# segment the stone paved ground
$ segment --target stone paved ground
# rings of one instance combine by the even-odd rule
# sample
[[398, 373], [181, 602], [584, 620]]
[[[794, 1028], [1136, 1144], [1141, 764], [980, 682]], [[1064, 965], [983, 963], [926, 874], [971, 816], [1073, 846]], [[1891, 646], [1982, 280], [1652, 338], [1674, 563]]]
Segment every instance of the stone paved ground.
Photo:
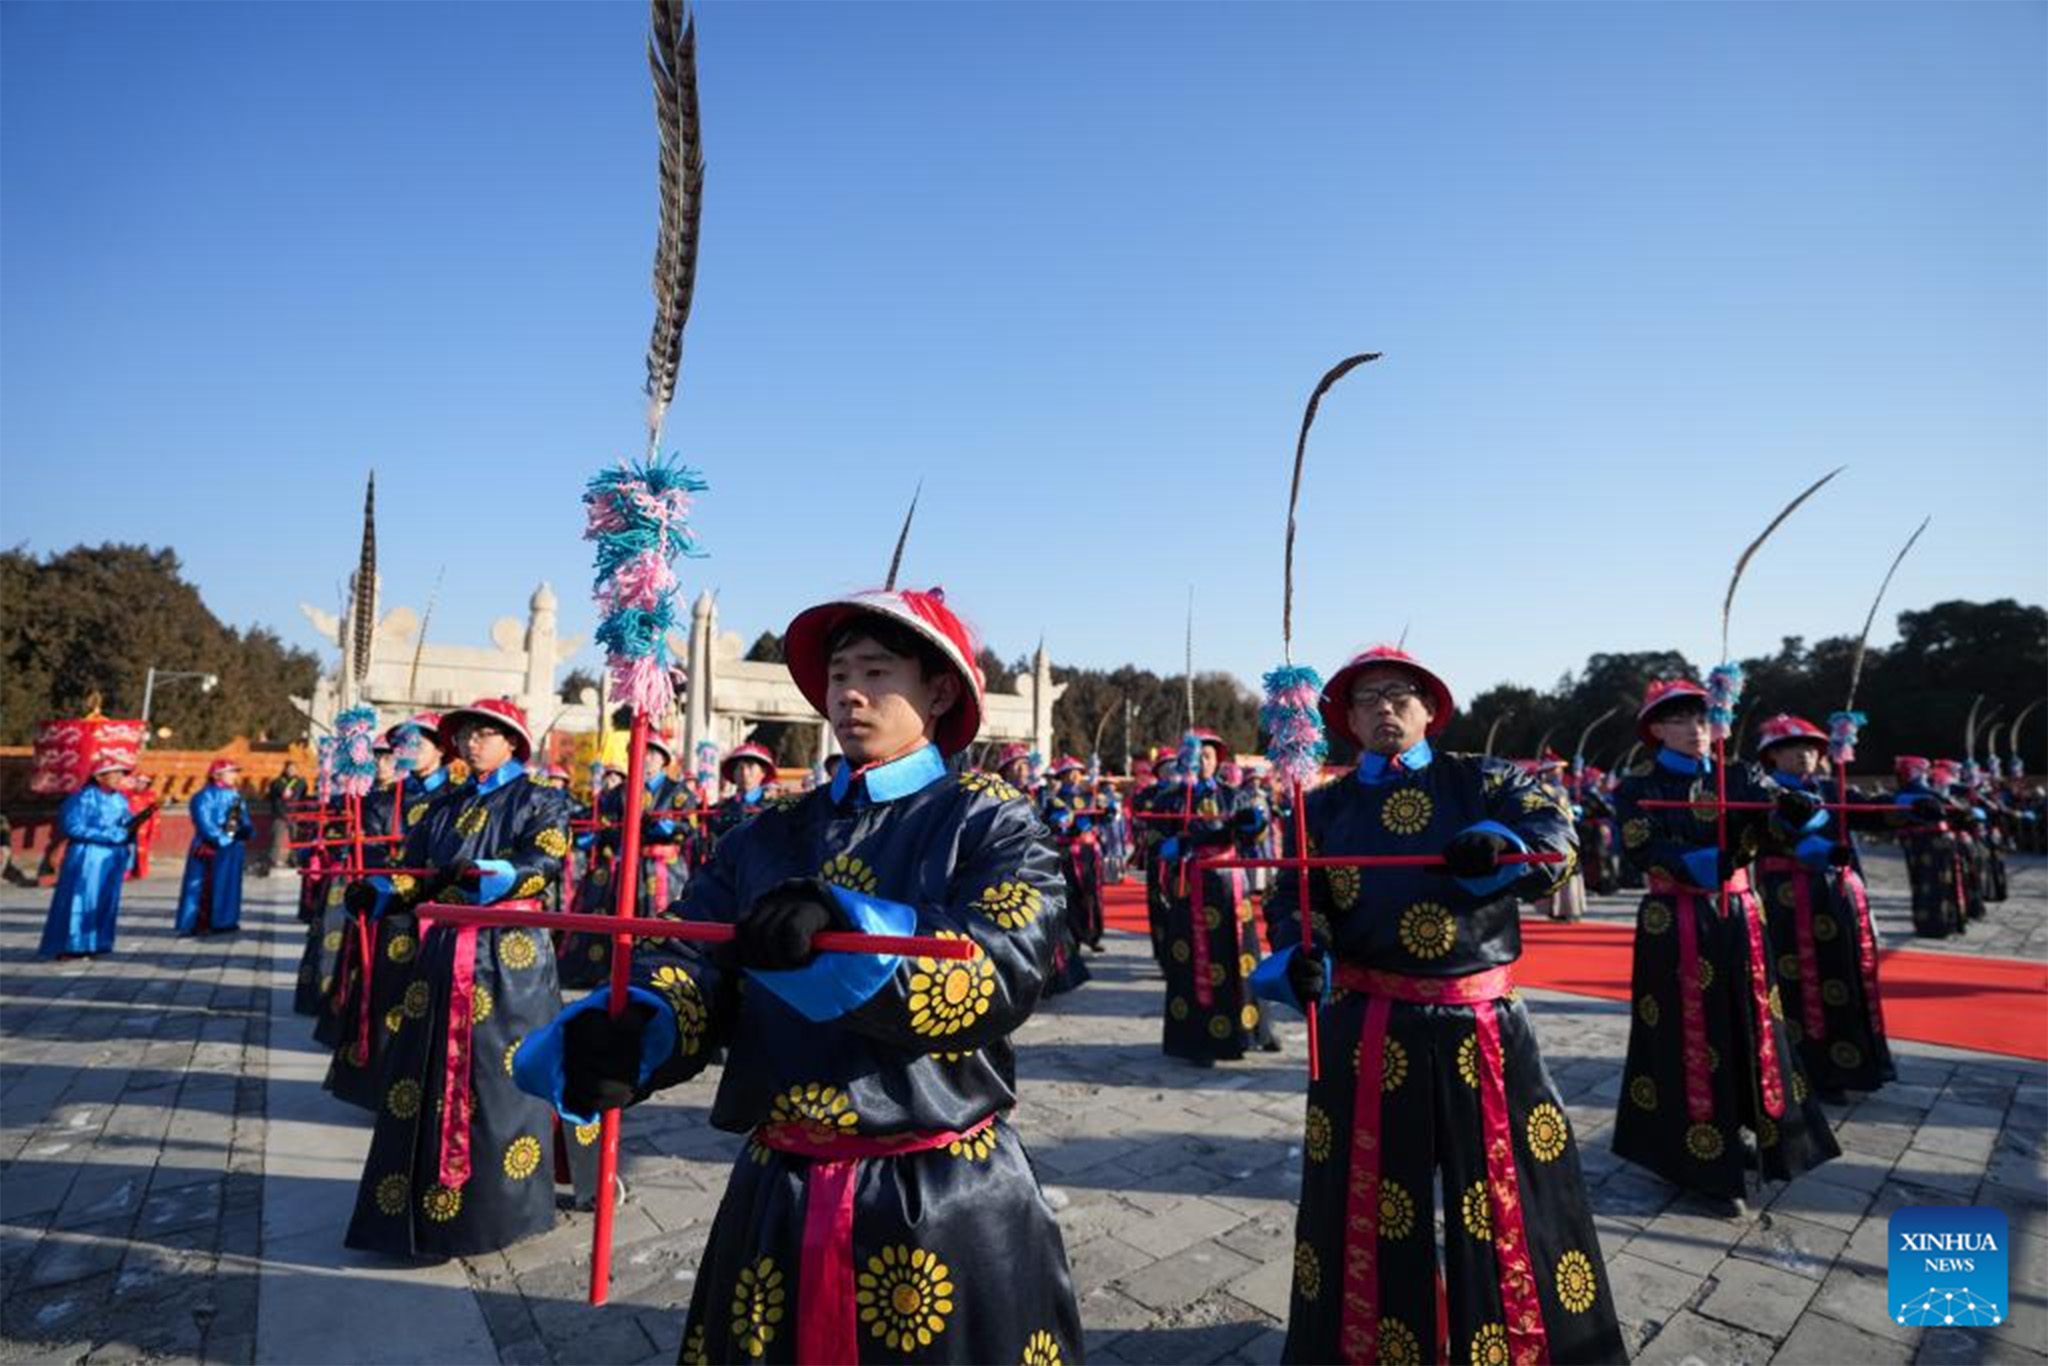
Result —
[[[351, 1256], [338, 1246], [369, 1126], [318, 1089], [324, 1064], [288, 1003], [299, 938], [279, 884], [255, 883], [245, 934], [197, 943], [169, 935], [173, 880], [164, 873], [129, 896], [120, 954], [93, 966], [40, 964], [32, 957], [47, 893], [0, 891], [0, 1360], [408, 1361], [666, 1361], [674, 1358], [695, 1265], [736, 1140], [706, 1127], [707, 1085], [681, 1088], [629, 1115], [626, 1144], [634, 1197], [621, 1212], [613, 1305], [585, 1307], [589, 1216], [567, 1216], [553, 1234], [477, 1260], [416, 1269]], [[1749, 1219], [1719, 1220], [1606, 1152], [1627, 1019], [1620, 1004], [1528, 991], [1550, 1065], [1570, 1106], [1629, 1343], [1639, 1361], [2048, 1362], [2048, 1067], [1923, 1045], [1901, 1044], [1901, 1083], [1832, 1112], [1846, 1155], [1795, 1183], [1768, 1189]], [[1157, 979], [1134, 939], [1093, 962], [1097, 981], [1031, 1020], [1022, 1035], [1022, 1131], [1064, 1227], [1095, 1361], [1273, 1361], [1292, 1261], [1291, 1203], [1299, 1177], [1302, 1028], [1288, 1027], [1284, 1055], [1202, 1071], [1170, 1063], [1157, 1052]], [[2003, 1207], [2013, 1226], [2013, 1317], [1997, 1331], [1899, 1328], [1884, 1313], [1885, 1218], [1902, 1204], [1975, 1202]], [[2048, 928], [2048, 869], [2029, 861], [1987, 932], [1943, 948], [1960, 958], [1992, 951], [2041, 957]], [[1893, 944], [1907, 934], [1895, 861], [1880, 855], [1874, 867], [1881, 932]]]

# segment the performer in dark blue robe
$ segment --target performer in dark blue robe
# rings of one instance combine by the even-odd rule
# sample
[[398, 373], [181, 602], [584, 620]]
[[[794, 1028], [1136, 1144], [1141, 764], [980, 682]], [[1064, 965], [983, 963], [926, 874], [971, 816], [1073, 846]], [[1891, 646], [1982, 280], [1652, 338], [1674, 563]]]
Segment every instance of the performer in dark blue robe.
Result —
[[[315, 1033], [316, 1040], [335, 1051], [324, 1086], [340, 1100], [374, 1112], [382, 1102], [381, 1065], [386, 1042], [395, 1033], [380, 1024], [384, 1015], [399, 1005], [418, 951], [417, 927], [409, 913], [396, 909], [380, 917], [346, 914], [335, 988], [329, 994]], [[400, 841], [390, 839], [405, 834], [404, 787], [397, 774], [396, 739], [389, 730], [374, 746], [377, 769], [373, 789], [360, 800], [365, 868], [398, 866]]]
[[738, 746], [721, 761], [718, 772], [722, 781], [734, 787], [732, 794], [716, 804], [708, 823], [712, 845], [768, 808], [772, 801], [770, 782], [775, 773], [774, 755], [763, 746], [749, 743]]
[[66, 960], [112, 952], [114, 946], [122, 888], [130, 854], [129, 846], [135, 819], [124, 790], [133, 766], [129, 760], [109, 756], [96, 763], [87, 783], [65, 798], [59, 810], [58, 827], [67, 844], [38, 952], [42, 957]]
[[[641, 818], [640, 875], [637, 906], [649, 910], [669, 904], [681, 890], [690, 870], [682, 854], [689, 827], [687, 785], [669, 775], [670, 745], [664, 737], [649, 737]], [[592, 865], [578, 886], [576, 910], [583, 914], [615, 915], [618, 895], [616, 872], [621, 853], [626, 791], [622, 783], [599, 795], [596, 810], [602, 828], [594, 832]], [[577, 932], [566, 937], [559, 954], [562, 987], [574, 990], [591, 988], [611, 979], [611, 937]]]
[[[1652, 757], [1631, 771], [1616, 794], [1627, 856], [1646, 871], [1650, 887], [1638, 910], [1633, 952], [1631, 1029], [1613, 1142], [1615, 1153], [1738, 1213], [1752, 1167], [1766, 1180], [1788, 1180], [1839, 1155], [1839, 1147], [1787, 1034], [1774, 957], [1767, 948], [1763, 911], [1750, 889], [1748, 866], [1761, 853], [1785, 852], [1818, 808], [1811, 796], [1770, 787], [1755, 766], [1731, 762], [1726, 777], [1727, 800], [1775, 803], [1776, 814], [1738, 809], [1726, 812], [1727, 847], [1717, 847], [1716, 781], [1708, 748], [1705, 688], [1688, 680], [1652, 683], [1637, 720]], [[1643, 808], [1648, 799], [1700, 803], [1689, 809]]]
[[1911, 912], [1916, 936], [1939, 938], [1966, 933], [1966, 872], [1956, 833], [1962, 815], [1932, 781], [1933, 766], [1923, 757], [1903, 755], [1895, 757], [1897, 784], [1894, 800], [1900, 812], [1892, 827], [1906, 860], [1911, 891]]
[[[1762, 856], [1758, 864], [1760, 892], [1788, 1035], [1797, 1046], [1809, 1080], [1825, 1101], [1846, 1103], [1846, 1089], [1874, 1091], [1896, 1077], [1882, 1018], [1876, 934], [1853, 843], [1838, 841], [1839, 823], [1828, 811], [1818, 811], [1799, 829], [1790, 851]], [[1818, 774], [1828, 743], [1827, 733], [1805, 719], [1782, 713], [1763, 722], [1758, 731], [1758, 757], [1772, 783], [1827, 801], [1830, 794]]]
[[[1547, 896], [1572, 871], [1573, 825], [1559, 797], [1509, 761], [1434, 751], [1429, 738], [1450, 722], [1454, 701], [1444, 681], [1403, 651], [1380, 645], [1353, 658], [1327, 684], [1321, 705], [1327, 731], [1361, 744], [1358, 769], [1304, 794], [1309, 852], [1328, 857], [1441, 855], [1449, 867], [1332, 867], [1310, 875], [1313, 949], [1302, 950], [1300, 874], [1281, 870], [1266, 909], [1273, 953], [1254, 973], [1261, 994], [1289, 1004], [1318, 999], [1321, 1077], [1309, 1085], [1286, 1362], [1607, 1362], [1626, 1358], [1567, 1110], [1542, 1061], [1530, 1015], [1513, 989], [1512, 965], [1520, 955], [1518, 900]], [[1500, 865], [1509, 853], [1565, 854], [1558, 865]], [[1442, 1260], [1433, 1232], [1437, 1188], [1444, 1192]], [[1292, 824], [1282, 828], [1288, 855], [1300, 850]], [[1448, 1329], [1447, 1357], [1438, 1353], [1438, 1322]]]
[[1144, 866], [1148, 933], [1155, 963], [1164, 968], [1167, 952], [1167, 924], [1170, 900], [1168, 878], [1171, 860], [1161, 852], [1168, 841], [1184, 828], [1192, 807], [1187, 785], [1181, 781], [1178, 752], [1162, 749], [1155, 751], [1152, 783], [1138, 792], [1132, 802], [1132, 822]]
[[224, 757], [209, 765], [207, 785], [192, 797], [188, 811], [195, 831], [188, 853], [176, 918], [176, 932], [186, 935], [233, 932], [239, 928], [243, 871], [248, 840], [255, 830], [244, 799], [236, 787], [240, 767]]
[[[808, 1363], [910, 1358], [925, 1362], [1079, 1361], [1083, 1344], [1063, 1244], [1019, 1138], [1003, 1118], [1015, 1102], [1012, 1033], [1038, 1004], [1065, 895], [1055, 851], [1029, 801], [994, 774], [948, 770], [979, 727], [982, 689], [973, 640], [935, 591], [859, 593], [801, 613], [785, 636], [790, 671], [808, 699], [830, 718], [849, 759], [829, 785], [765, 812], [726, 837], [673, 916], [735, 924], [736, 942], [719, 947], [658, 940], [635, 959], [633, 1005], [614, 1021], [600, 992], [520, 1049], [520, 1084], [556, 1099], [570, 1121], [691, 1077], [718, 1043], [730, 1052], [712, 1108], [712, 1124], [753, 1138], [735, 1166], [695, 1278], [682, 1359]], [[827, 927], [972, 940], [979, 953], [967, 960], [811, 953], [812, 935]]]
[[1277, 1050], [1278, 1044], [1248, 981], [1260, 948], [1246, 873], [1233, 869], [1199, 871], [1202, 856], [1251, 855], [1268, 817], [1255, 795], [1221, 781], [1217, 772], [1230, 750], [1213, 731], [1196, 730], [1201, 742], [1200, 770], [1181, 800], [1191, 818], [1185, 826], [1164, 825], [1172, 832], [1158, 848], [1159, 880], [1165, 903], [1160, 926], [1166, 949], [1161, 964], [1165, 980], [1161, 1044], [1167, 1055], [1200, 1065], [1242, 1058], [1249, 1049]]
[[[554, 1017], [562, 1004], [550, 938], [537, 928], [429, 927], [395, 1015], [380, 1078], [384, 1091], [347, 1236], [349, 1247], [417, 1258], [464, 1256], [495, 1250], [552, 1227], [556, 1218], [549, 1106], [517, 1090], [510, 1077], [519, 1040]], [[423, 823], [409, 833], [402, 867], [441, 869], [431, 881], [399, 874], [351, 884], [348, 902], [382, 913], [427, 902], [539, 902], [569, 846], [566, 794], [526, 778], [531, 739], [524, 714], [508, 700], [488, 699], [443, 714], [441, 732], [446, 748], [463, 756], [474, 776], [456, 795], [430, 804]], [[569, 1153], [586, 1174], [594, 1155], [595, 1125]]]

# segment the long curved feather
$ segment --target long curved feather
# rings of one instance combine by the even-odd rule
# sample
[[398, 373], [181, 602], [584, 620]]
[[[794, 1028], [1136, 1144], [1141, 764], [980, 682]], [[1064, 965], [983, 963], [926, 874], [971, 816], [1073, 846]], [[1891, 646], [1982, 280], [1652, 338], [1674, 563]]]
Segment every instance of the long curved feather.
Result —
[[2006, 728], [2006, 723], [2001, 723], [1988, 728], [1986, 742], [1986, 754], [1995, 772], [1998, 748], [1997, 742], [1999, 733]]
[[355, 578], [353, 599], [350, 673], [353, 680], [359, 687], [367, 677], [374, 638], [376, 602], [376, 552], [374, 506], [374, 473], [372, 469], [367, 481], [359, 562]]
[[406, 696], [409, 702], [417, 697], [417, 682], [430, 622], [445, 572], [445, 563], [437, 571], [437, 576], [423, 612], [416, 640], [416, 645], [408, 677]]
[[1513, 715], [1513, 709], [1508, 709], [1497, 715], [1489, 727], [1483, 751], [1483, 757], [1492, 757], [1497, 733], [1501, 725]]
[[1296, 512], [1304, 467], [1306, 442], [1322, 398], [1335, 383], [1360, 365], [1377, 359], [1384, 353], [1362, 353], [1344, 359], [1325, 373], [1315, 387], [1307, 403], [1298, 437], [1290, 487], [1284, 551], [1283, 588], [1283, 653], [1286, 663], [1291, 665], [1291, 623], [1293, 588], [1293, 556], [1296, 537]]
[[912, 501], [908, 508], [897, 539], [889, 566], [884, 587], [885, 591], [894, 591], [903, 556], [921, 494], [921, 479], [914, 492]]
[[1586, 745], [1592, 734], [1598, 727], [1612, 717], [1621, 708], [1616, 704], [1598, 716], [1583, 729], [1574, 748], [1573, 758], [1582, 760], [1585, 753]]
[[1728, 659], [1729, 630], [1732, 605], [1738, 586], [1749, 561], [1781, 524], [1805, 501], [1847, 467], [1843, 465], [1831, 471], [1809, 486], [1785, 506], [1747, 547], [1738, 558], [1724, 600], [1722, 615], [1722, 659]]
[[1978, 713], [1985, 698], [1985, 694], [1979, 692], [1974, 699], [1966, 719], [1964, 754], [1966, 758], [1971, 757], [1974, 753]]
[[1557, 726], [1553, 725], [1541, 734], [1531, 756], [1540, 762], [1547, 750], [1548, 743]]
[[1902, 561], [1931, 522], [1931, 514], [1915, 530], [1896, 555], [1881, 583], [1869, 610], [1853, 657], [1847, 699], [1843, 708], [1843, 712], [1853, 712], [1855, 699], [1866, 654], [1868, 637], [1888, 586]]
[[704, 174], [695, 59], [694, 21], [682, 0], [653, 0], [648, 52], [659, 132], [659, 222], [652, 281], [656, 312], [646, 358], [650, 459], [656, 454], [665, 414], [673, 398], [680, 369], [684, 331], [692, 303], [698, 251]]

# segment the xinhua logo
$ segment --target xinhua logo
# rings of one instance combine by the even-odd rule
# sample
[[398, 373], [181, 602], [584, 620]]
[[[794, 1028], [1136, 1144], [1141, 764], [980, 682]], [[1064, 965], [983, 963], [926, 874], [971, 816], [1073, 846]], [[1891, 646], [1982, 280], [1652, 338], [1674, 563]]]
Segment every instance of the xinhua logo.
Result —
[[1984, 1206], [1904, 1207], [1889, 1216], [1888, 1308], [1895, 1323], [1911, 1326], [1993, 1326], [2001, 1324], [2008, 1310], [2008, 1223], [2003, 1212]]

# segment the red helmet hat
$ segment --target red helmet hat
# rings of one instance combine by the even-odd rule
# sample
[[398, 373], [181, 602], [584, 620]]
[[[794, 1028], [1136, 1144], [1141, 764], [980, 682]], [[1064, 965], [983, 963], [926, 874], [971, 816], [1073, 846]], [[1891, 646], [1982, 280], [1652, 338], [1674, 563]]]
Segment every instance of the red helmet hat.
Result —
[[1895, 760], [1895, 774], [1899, 782], [1908, 783], [1928, 776], [1932, 766], [1929, 760], [1923, 757], [1910, 755], [1896, 755]]
[[481, 699], [467, 706], [454, 708], [442, 713], [437, 728], [437, 740], [445, 751], [454, 753], [456, 735], [465, 722], [484, 722], [505, 731], [512, 739], [516, 759], [522, 763], [530, 757], [532, 750], [532, 736], [524, 710], [508, 699], [500, 697]]
[[1398, 647], [1382, 644], [1372, 646], [1353, 657], [1333, 675], [1324, 688], [1320, 700], [1320, 709], [1327, 732], [1345, 737], [1358, 744], [1365, 743], [1353, 731], [1349, 722], [1350, 690], [1358, 674], [1373, 667], [1396, 668], [1411, 674], [1430, 696], [1435, 714], [1425, 731], [1426, 736], [1435, 736], [1447, 726], [1455, 711], [1453, 695], [1445, 682], [1411, 655]]
[[1961, 766], [1957, 761], [1950, 759], [1938, 759], [1931, 764], [1929, 776], [1936, 783], [1954, 783], [1960, 776]]
[[1025, 745], [1016, 741], [1005, 744], [998, 750], [990, 767], [990, 771], [999, 774], [1012, 763], [1030, 760], [1030, 749]]
[[827, 643], [840, 624], [857, 615], [874, 615], [908, 628], [937, 649], [965, 685], [958, 703], [938, 720], [934, 740], [947, 757], [965, 750], [978, 732], [982, 721], [984, 682], [976, 657], [979, 646], [964, 622], [946, 605], [942, 588], [927, 590], [869, 590], [834, 599], [805, 610], [791, 622], [785, 634], [785, 656], [790, 674], [806, 699], [821, 715], [826, 713], [828, 670]]
[[1653, 680], [1649, 684], [1637, 715], [1639, 738], [1646, 744], [1655, 745], [1659, 743], [1649, 727], [1653, 712], [1668, 704], [1688, 698], [1698, 699], [1704, 707], [1708, 698], [1707, 690], [1699, 683], [1683, 678]]
[[1056, 778], [1068, 772], [1086, 772], [1086, 766], [1082, 761], [1073, 756], [1061, 756], [1049, 770], [1049, 776]]
[[721, 760], [719, 774], [722, 781], [737, 783], [736, 769], [739, 762], [752, 761], [761, 765], [767, 777], [774, 777], [776, 770], [773, 754], [761, 744], [747, 743], [736, 747]]
[[[240, 765], [232, 759], [227, 757], [221, 757], [213, 760], [209, 765], [207, 771], [207, 780], [211, 782], [224, 772], [240, 772]], [[133, 765], [124, 765], [131, 768]]]
[[1234, 762], [1234, 753], [1225, 741], [1213, 730], [1197, 727], [1190, 732], [1202, 746], [1215, 748], [1218, 752], [1219, 769], [1224, 764]]
[[1763, 721], [1758, 730], [1757, 753], [1759, 758], [1775, 745], [1794, 742], [1803, 742], [1826, 746], [1829, 740], [1828, 733], [1812, 723], [1789, 713], [1779, 713]]

